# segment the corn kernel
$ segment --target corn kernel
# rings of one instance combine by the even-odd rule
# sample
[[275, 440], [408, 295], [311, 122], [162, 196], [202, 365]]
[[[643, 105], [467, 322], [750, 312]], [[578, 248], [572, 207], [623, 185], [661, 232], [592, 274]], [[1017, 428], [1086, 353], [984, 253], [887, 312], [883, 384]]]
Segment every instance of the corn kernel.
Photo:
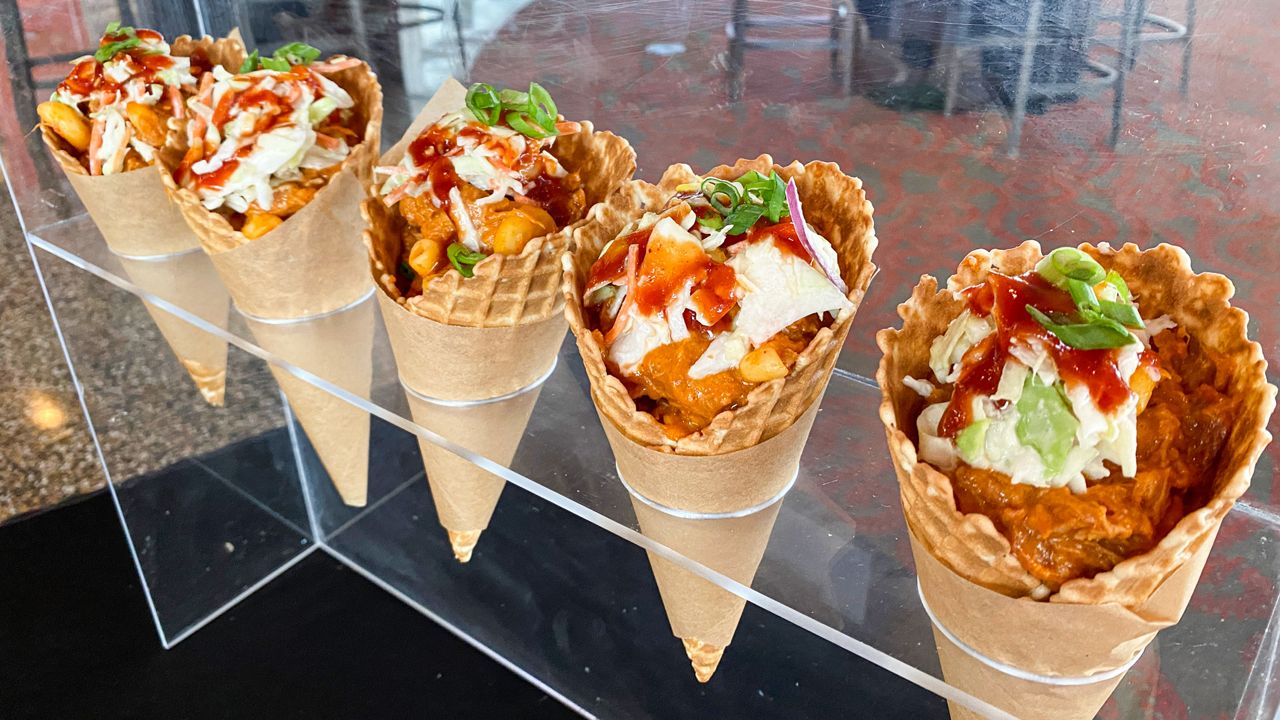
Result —
[[441, 244], [429, 239], [419, 239], [411, 249], [408, 261], [410, 267], [420, 277], [426, 278], [435, 274], [443, 254]]
[[767, 346], [763, 346], [748, 353], [741, 361], [739, 365], [739, 372], [746, 381], [759, 383], [786, 376], [790, 372], [774, 348]]
[[266, 234], [281, 224], [283, 220], [277, 216], [267, 213], [251, 213], [246, 216], [245, 222], [241, 230], [242, 234], [247, 238], [251, 240], [259, 238]]
[[492, 244], [495, 252], [508, 255], [518, 255], [529, 241], [535, 238], [555, 231], [555, 223], [548, 213], [537, 207], [521, 204], [506, 214], [494, 234]]

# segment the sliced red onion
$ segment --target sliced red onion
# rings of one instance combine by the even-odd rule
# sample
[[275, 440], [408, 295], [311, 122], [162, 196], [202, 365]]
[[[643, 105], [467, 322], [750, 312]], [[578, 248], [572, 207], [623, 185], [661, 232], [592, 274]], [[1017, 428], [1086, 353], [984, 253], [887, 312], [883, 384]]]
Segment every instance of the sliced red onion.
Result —
[[796, 185], [793, 178], [787, 182], [785, 194], [792, 222], [797, 234], [798, 240], [828, 278], [840, 292], [847, 295], [848, 291], [847, 286], [839, 274], [838, 269], [829, 267], [822, 257], [815, 250], [808, 237], [806, 224], [804, 219]]

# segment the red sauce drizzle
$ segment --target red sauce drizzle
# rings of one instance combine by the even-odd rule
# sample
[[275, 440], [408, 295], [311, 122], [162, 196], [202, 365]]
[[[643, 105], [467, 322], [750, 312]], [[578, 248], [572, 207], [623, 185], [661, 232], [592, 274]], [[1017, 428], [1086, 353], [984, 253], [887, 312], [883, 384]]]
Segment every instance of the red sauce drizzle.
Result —
[[746, 235], [748, 241], [753, 241], [767, 235], [782, 254], [794, 256], [807, 263], [812, 263], [813, 259], [799, 239], [793, 223], [789, 220], [777, 224], [757, 223]]
[[535, 177], [530, 184], [526, 194], [528, 198], [548, 212], [559, 227], [567, 225], [575, 220], [569, 194], [564, 192], [562, 179], [544, 172]]
[[1017, 276], [1008, 276], [992, 272], [986, 283], [965, 289], [962, 293], [974, 315], [994, 317], [996, 331], [967, 352], [962, 361], [963, 368], [939, 427], [939, 436], [952, 437], [971, 423], [971, 401], [976, 397], [991, 395], [996, 391], [1011, 347], [1016, 343], [1025, 345], [1034, 339], [1038, 340], [1054, 360], [1059, 375], [1066, 384], [1080, 383], [1087, 387], [1101, 412], [1111, 413], [1129, 399], [1131, 392], [1116, 363], [1117, 349], [1084, 350], [1069, 347], [1036, 321], [1026, 310], [1027, 304], [1047, 313], [1073, 313], [1075, 306], [1069, 294], [1046, 281], [1035, 271]]
[[604, 283], [619, 283], [625, 276], [625, 265], [628, 249], [632, 245], [640, 245], [640, 253], [637, 262], [643, 263], [645, 249], [652, 230], [652, 226], [632, 233], [613, 242], [602, 256], [592, 265], [587, 284], [587, 288], [592, 288]]
[[[306, 66], [294, 66], [287, 72], [276, 75], [278, 82], [272, 90], [255, 85], [241, 92], [229, 90], [222, 95], [210, 120], [212, 126], [219, 128], [235, 116], [247, 110], [255, 110], [259, 115], [252, 130], [252, 134], [259, 135], [291, 123], [292, 103], [287, 99], [295, 92], [300, 93], [302, 85], [311, 87], [317, 98], [324, 92], [312, 72]], [[252, 152], [255, 144], [251, 143], [238, 149], [233, 158], [226, 161], [218, 168], [208, 173], [194, 175], [196, 186], [208, 190], [221, 189], [238, 166], [239, 160]], [[294, 83], [291, 89], [286, 83]], [[285, 92], [283, 96], [276, 91]]]
[[[57, 88], [58, 92], [86, 96], [99, 92], [116, 95], [122, 91], [124, 84], [115, 82], [103, 73], [103, 64], [91, 57], [74, 64], [72, 70]], [[159, 82], [158, 73], [175, 65], [174, 60], [167, 55], [147, 52], [144, 48], [134, 47], [117, 53], [113, 57], [127, 56], [131, 72], [125, 83], [139, 81], [147, 84]], [[136, 33], [139, 39], [153, 43], [163, 42], [163, 38], [158, 32], [140, 28]], [[111, 43], [128, 39], [124, 34], [103, 35], [99, 47], [105, 47]]]

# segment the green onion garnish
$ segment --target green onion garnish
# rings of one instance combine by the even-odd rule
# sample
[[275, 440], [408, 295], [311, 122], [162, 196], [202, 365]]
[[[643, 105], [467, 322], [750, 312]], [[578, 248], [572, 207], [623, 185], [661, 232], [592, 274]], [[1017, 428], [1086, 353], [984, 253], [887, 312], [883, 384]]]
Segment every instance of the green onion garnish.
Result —
[[748, 171], [734, 182], [713, 177], [703, 178], [698, 189], [713, 209], [723, 217], [722, 222], [716, 223], [705, 218], [699, 218], [699, 224], [714, 230], [724, 226], [732, 226], [728, 234], [737, 235], [747, 232], [760, 218], [765, 217], [773, 224], [790, 215], [786, 200], [786, 185], [775, 170], [767, 176], [755, 171]]
[[1083, 323], [1058, 322], [1032, 306], [1028, 304], [1025, 309], [1034, 319], [1061, 340], [1065, 344], [1076, 349], [1104, 349], [1121, 347], [1135, 342], [1136, 338], [1119, 323], [1096, 313], [1082, 313]]
[[291, 42], [275, 50], [270, 57], [261, 57], [256, 49], [245, 59], [239, 69], [239, 73], [243, 74], [260, 69], [265, 69], [280, 72], [288, 72], [294, 65], [308, 65], [320, 57], [321, 51], [317, 48], [301, 42]]
[[1099, 310], [1102, 315], [1127, 327], [1139, 329], [1145, 328], [1145, 324], [1135, 306], [1126, 302], [1099, 301]]
[[475, 83], [469, 89], [466, 96], [466, 105], [476, 119], [489, 126], [504, 122], [515, 131], [532, 138], [541, 139], [558, 135], [556, 124], [558, 116], [556, 106], [547, 90], [537, 83], [531, 83], [528, 92], [505, 89], [499, 92], [486, 83]]
[[455, 242], [449, 245], [446, 251], [447, 256], [452, 266], [465, 278], [470, 278], [474, 276], [474, 266], [485, 258], [485, 254], [473, 251], [461, 243]]
[[1099, 301], [1092, 286], [1086, 282], [1072, 278], [1068, 278], [1067, 283], [1067, 289], [1071, 296], [1077, 308], [1083, 310], [1085, 309], [1098, 310], [1099, 305]]
[[1094, 286], [1106, 277], [1106, 272], [1096, 260], [1076, 248], [1062, 247], [1054, 250], [1038, 262], [1035, 269], [1044, 279], [1062, 289], [1066, 289], [1067, 279], [1076, 279]]
[[712, 177], [708, 177], [702, 181], [700, 189], [710, 205], [719, 213], [726, 216], [732, 213], [741, 200], [741, 195], [735, 183]]
[[123, 26], [117, 21], [112, 21], [105, 27], [104, 36], [115, 36], [124, 35], [125, 39], [111, 42], [99, 48], [94, 54], [95, 60], [100, 63], [105, 63], [118, 53], [141, 45], [141, 41], [136, 35], [136, 29], [130, 26]]
[[255, 49], [244, 61], [238, 70], [238, 74], [243, 74], [251, 72], [257, 69], [260, 62], [259, 51]]

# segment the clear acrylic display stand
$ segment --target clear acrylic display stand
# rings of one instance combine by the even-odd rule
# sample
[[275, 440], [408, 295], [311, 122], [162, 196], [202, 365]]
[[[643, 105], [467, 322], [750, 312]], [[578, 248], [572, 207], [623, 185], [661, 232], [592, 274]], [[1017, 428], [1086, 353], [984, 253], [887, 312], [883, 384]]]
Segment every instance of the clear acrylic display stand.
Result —
[[[4, 128], [4, 170], [163, 644], [169, 648], [312, 552], [326, 552], [585, 715], [608, 717], [881, 716], [946, 717], [945, 698], [1000, 718], [1003, 713], [943, 681], [928, 617], [919, 599], [894, 476], [884, 442], [868, 345], [876, 315], [863, 310], [823, 402], [793, 488], [772, 508], [757, 568], [700, 563], [697, 548], [673, 549], [638, 512], [614, 468], [573, 342], [567, 338], [553, 372], [529, 394], [528, 422], [509, 431], [509, 452], [473, 453], [461, 428], [491, 408], [451, 408], [443, 422], [414, 422], [374, 299], [307, 321], [262, 324], [211, 298], [210, 269], [202, 252], [142, 260], [112, 254], [35, 137]], [[1227, 517], [1186, 619], [1158, 636], [1107, 704], [1104, 717], [1152, 717], [1171, 702], [1193, 717], [1271, 718], [1280, 704], [1274, 666], [1280, 653], [1280, 516], [1265, 494], [1242, 503]], [[746, 604], [736, 634], [710, 684], [696, 684], [680, 641], [672, 635], [650, 564], [652, 556], [731, 607]], [[455, 561], [424, 473], [419, 442], [506, 481], [494, 513], [468, 564]], [[383, 141], [390, 145], [444, 72], [465, 76], [458, 54], [413, 62], [408, 86], [384, 75], [388, 112]], [[226, 352], [224, 406], [210, 406], [181, 360], [217, 358]], [[228, 3], [194, 6], [195, 28], [216, 34], [245, 18], [246, 5]], [[884, 230], [879, 265], [911, 261]], [[1270, 492], [1274, 451], [1260, 465], [1254, 483]], [[146, 23], [176, 35], [183, 13]], [[498, 13], [506, 42], [518, 45], [520, 29]], [[1264, 335], [1279, 330], [1275, 316], [1260, 318]], [[358, 508], [344, 502], [354, 492], [366, 495]], [[641, 175], [652, 178], [656, 169], [642, 157]], [[423, 37], [403, 45], [421, 53]], [[497, 26], [470, 35], [483, 41]], [[27, 24], [48, 21], [35, 10]], [[904, 692], [911, 683], [933, 693]]]

